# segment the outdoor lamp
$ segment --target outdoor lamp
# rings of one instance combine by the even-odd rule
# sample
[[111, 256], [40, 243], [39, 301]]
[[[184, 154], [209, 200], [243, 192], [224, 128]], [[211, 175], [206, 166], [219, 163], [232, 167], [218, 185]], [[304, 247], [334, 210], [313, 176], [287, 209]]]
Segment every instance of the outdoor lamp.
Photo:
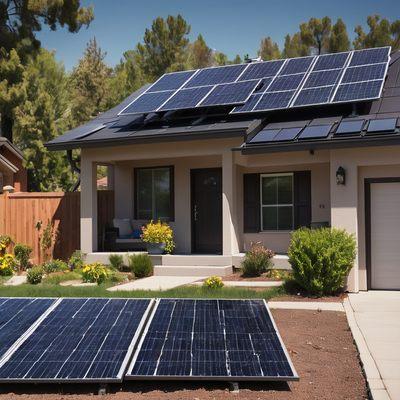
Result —
[[345, 181], [346, 177], [345, 169], [344, 168], [340, 166], [337, 170], [336, 173], [336, 179], [337, 185], [345, 185]]

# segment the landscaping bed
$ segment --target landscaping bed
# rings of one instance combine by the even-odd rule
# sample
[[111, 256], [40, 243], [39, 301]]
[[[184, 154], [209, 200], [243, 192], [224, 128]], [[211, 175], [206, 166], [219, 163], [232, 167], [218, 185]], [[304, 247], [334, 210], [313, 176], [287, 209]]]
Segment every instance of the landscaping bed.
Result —
[[[200, 399], [241, 399], [252, 400], [265, 399], [277, 400], [284, 399], [309, 400], [348, 399], [355, 400], [367, 399], [366, 383], [360, 366], [356, 349], [347, 322], [345, 313], [304, 311], [300, 310], [272, 310], [273, 315], [300, 378], [300, 382], [280, 383], [240, 383], [240, 394], [229, 393], [227, 383], [187, 382], [134, 382], [110, 386], [110, 393], [105, 399], [125, 400], [148, 399]], [[1, 384], [0, 389], [0, 400], [53, 400], [61, 398], [65, 400], [86, 400], [93, 399], [93, 392], [97, 393], [98, 385], [9, 385]]]

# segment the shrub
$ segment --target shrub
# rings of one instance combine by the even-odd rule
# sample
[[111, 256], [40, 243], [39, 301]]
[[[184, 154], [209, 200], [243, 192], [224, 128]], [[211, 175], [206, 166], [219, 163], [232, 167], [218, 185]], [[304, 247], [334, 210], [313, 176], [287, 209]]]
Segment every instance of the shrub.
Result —
[[252, 243], [250, 251], [247, 252], [243, 261], [242, 262], [242, 272], [243, 276], [251, 277], [258, 276], [265, 272], [272, 267], [272, 263], [271, 259], [273, 258], [274, 254], [271, 250], [267, 249], [260, 243]]
[[128, 260], [129, 266], [135, 277], [140, 278], [151, 276], [153, 273], [153, 266], [151, 260], [151, 258], [146, 254], [138, 254], [136, 255], [132, 255], [128, 256]]
[[84, 264], [83, 259], [82, 252], [79, 250], [75, 250], [72, 254], [68, 261], [68, 264], [71, 270], [78, 269], [82, 268]]
[[345, 279], [353, 265], [356, 254], [356, 242], [354, 236], [343, 230], [331, 228], [322, 228], [313, 230], [306, 228], [302, 228], [293, 233], [288, 252], [290, 262], [293, 272], [293, 278], [296, 283], [309, 294], [320, 296], [326, 294], [333, 294], [343, 287]]
[[211, 276], [205, 280], [203, 286], [210, 289], [218, 289], [223, 287], [224, 285], [224, 284], [221, 278], [217, 276]]
[[44, 273], [49, 274], [51, 273], [64, 271], [68, 270], [68, 265], [64, 261], [57, 259], [56, 259], [43, 263], [42, 267], [44, 272]]
[[30, 264], [29, 260], [32, 252], [32, 248], [30, 246], [22, 244], [16, 244], [14, 248], [14, 253], [19, 265], [20, 270], [25, 270], [29, 268]]
[[119, 271], [122, 271], [124, 267], [123, 260], [123, 256], [121, 255], [115, 254], [111, 254], [109, 257], [109, 261], [111, 266], [115, 269]]
[[11, 254], [3, 254], [5, 255], [0, 255], [0, 275], [5, 276], [13, 275], [14, 270], [15, 266], [15, 259], [13, 255]]
[[109, 276], [109, 272], [106, 266], [98, 262], [93, 263], [85, 265], [83, 268], [82, 273], [82, 277], [85, 283], [86, 282], [90, 282], [100, 284], [104, 282], [108, 277]]
[[166, 253], [172, 253], [173, 249], [174, 249], [175, 245], [173, 238], [173, 232], [170, 226], [166, 223], [160, 221], [156, 222], [150, 221], [146, 226], [142, 228], [143, 232], [141, 236], [144, 242], [153, 243], [165, 243], [165, 249]]
[[30, 268], [27, 273], [27, 279], [28, 283], [33, 284], [39, 284], [42, 280], [44, 273], [43, 269], [39, 266], [35, 266], [35, 267]]
[[0, 235], [0, 256], [4, 256], [8, 247], [12, 242], [12, 240], [10, 236], [6, 235]]

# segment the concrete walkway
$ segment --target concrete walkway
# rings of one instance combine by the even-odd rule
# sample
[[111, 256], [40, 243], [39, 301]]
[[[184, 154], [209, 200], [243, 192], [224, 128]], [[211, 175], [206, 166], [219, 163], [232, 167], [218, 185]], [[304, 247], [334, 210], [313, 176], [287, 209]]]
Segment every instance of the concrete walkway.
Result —
[[180, 277], [172, 276], [151, 276], [151, 277], [139, 279], [134, 281], [112, 287], [111, 287], [106, 290], [113, 291], [118, 291], [141, 290], [166, 290], [192, 283], [198, 280], [204, 280], [206, 277], [190, 276], [184, 276]]
[[17, 286], [23, 284], [27, 282], [27, 276], [25, 275], [13, 275], [9, 280], [4, 283], [5, 286]]
[[388, 291], [370, 291], [349, 295], [349, 299], [345, 303], [345, 307], [350, 326], [359, 351], [364, 370], [366, 374], [373, 400], [395, 400], [400, 399], [400, 292]]

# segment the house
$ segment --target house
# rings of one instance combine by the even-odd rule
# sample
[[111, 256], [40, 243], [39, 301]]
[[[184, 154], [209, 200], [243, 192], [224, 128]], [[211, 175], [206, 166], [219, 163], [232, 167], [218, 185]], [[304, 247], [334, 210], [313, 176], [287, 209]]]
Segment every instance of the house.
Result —
[[27, 172], [23, 165], [23, 157], [22, 152], [5, 137], [0, 136], [0, 193], [2, 193], [5, 186], [12, 186], [16, 192], [20, 192], [27, 191]]
[[[282, 61], [278, 70], [293, 65], [306, 66], [306, 72], [288, 71], [286, 75], [263, 79], [260, 87], [235, 110], [247, 110], [252, 107], [253, 112], [232, 112], [234, 105], [184, 108], [185, 102], [200, 101], [188, 93], [175, 111], [127, 113], [134, 103], [149, 106], [148, 85], [134, 93], [119, 105], [86, 124], [69, 132], [47, 144], [51, 150], [81, 149], [81, 250], [95, 256], [98, 249], [96, 179], [96, 164], [112, 165], [115, 196], [115, 219], [130, 218], [137, 226], [151, 219], [161, 218], [169, 221], [174, 230], [178, 254], [216, 254], [231, 264], [237, 264], [252, 242], [260, 242], [280, 255], [286, 253], [292, 230], [302, 226], [334, 226], [354, 234], [358, 247], [358, 255], [347, 282], [348, 291], [374, 289], [400, 289], [400, 52], [394, 52], [384, 60], [376, 61], [373, 50], [365, 53], [312, 57]], [[282, 87], [266, 97], [275, 103], [265, 111], [254, 112], [254, 105], [273, 83]], [[312, 100], [308, 106], [290, 107], [286, 98], [294, 93]], [[329, 98], [340, 93], [339, 101], [318, 100], [312, 97], [326, 96], [327, 88]], [[157, 96], [164, 99], [169, 90], [164, 88]], [[314, 78], [311, 90], [304, 85]], [[344, 65], [334, 66], [342, 57]], [[334, 64], [322, 67], [327, 59]], [[365, 59], [351, 64], [352, 56], [354, 60]], [[240, 97], [239, 91], [232, 95]]]

